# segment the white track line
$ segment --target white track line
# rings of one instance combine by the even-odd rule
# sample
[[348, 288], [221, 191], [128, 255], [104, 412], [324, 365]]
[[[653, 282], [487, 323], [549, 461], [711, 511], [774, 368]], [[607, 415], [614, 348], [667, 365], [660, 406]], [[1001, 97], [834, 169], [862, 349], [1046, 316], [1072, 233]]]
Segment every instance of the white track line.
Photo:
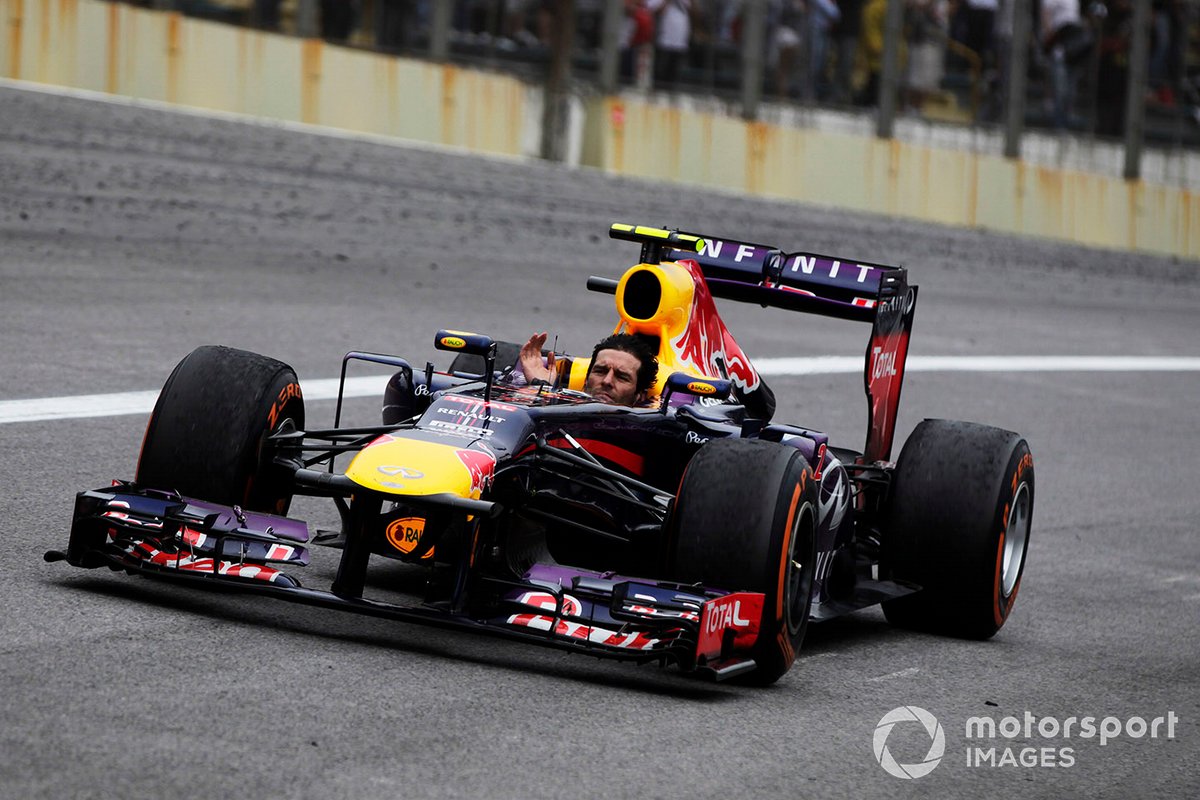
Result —
[[[121, 393], [0, 401], [0, 424], [141, 414], [148, 414], [152, 411], [159, 392], [153, 390]], [[389, 376], [347, 378], [344, 396], [348, 398], [375, 396], [381, 398]], [[339, 379], [302, 380], [302, 390], [306, 400], [331, 400], [337, 397]]]
[[[908, 359], [906, 372], [966, 371], [973, 372], [1150, 372], [1157, 371], [1200, 372], [1200, 358], [1188, 357], [997, 356], [956, 357], [939, 356], [914, 356]], [[158, 390], [132, 392], [0, 401], [0, 424], [141, 414], [147, 414], [153, 409]], [[756, 368], [765, 376], [792, 376], [822, 374], [862, 373], [865, 358], [858, 356], [821, 356], [808, 358], [766, 358], [755, 361]], [[344, 394], [346, 398], [381, 397], [387, 379], [386, 375], [348, 378]], [[338, 379], [302, 380], [303, 393], [307, 400], [331, 400], [337, 397]]]

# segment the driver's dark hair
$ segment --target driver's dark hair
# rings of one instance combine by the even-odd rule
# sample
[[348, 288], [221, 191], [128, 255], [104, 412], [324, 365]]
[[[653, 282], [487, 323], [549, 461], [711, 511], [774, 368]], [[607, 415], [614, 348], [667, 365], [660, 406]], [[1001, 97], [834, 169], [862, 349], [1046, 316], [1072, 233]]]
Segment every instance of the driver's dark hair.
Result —
[[629, 353], [639, 360], [640, 364], [636, 378], [637, 392], [644, 392], [654, 385], [658, 372], [657, 349], [645, 335], [624, 333], [610, 335], [596, 344], [592, 354], [593, 364], [601, 350], [611, 349]]

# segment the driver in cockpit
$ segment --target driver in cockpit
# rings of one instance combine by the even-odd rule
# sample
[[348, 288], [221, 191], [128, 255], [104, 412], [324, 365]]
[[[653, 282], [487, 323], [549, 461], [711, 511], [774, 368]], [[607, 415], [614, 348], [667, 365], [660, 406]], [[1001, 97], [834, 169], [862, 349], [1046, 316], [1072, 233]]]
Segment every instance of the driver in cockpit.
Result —
[[[635, 406], [644, 404], [657, 378], [658, 364], [656, 354], [646, 340], [634, 334], [614, 334], [598, 342], [594, 348], [583, 390], [597, 401], [609, 404]], [[520, 350], [519, 365], [527, 382], [532, 383], [536, 381], [553, 382], [557, 370], [553, 351], [544, 360], [542, 351], [549, 334], [542, 332], [533, 334]]]

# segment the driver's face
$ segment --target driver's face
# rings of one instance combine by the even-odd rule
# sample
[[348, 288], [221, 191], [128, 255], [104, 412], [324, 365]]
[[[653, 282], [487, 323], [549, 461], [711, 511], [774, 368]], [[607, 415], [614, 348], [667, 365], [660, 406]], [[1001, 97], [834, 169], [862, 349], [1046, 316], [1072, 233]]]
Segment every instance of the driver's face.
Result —
[[640, 399], [637, 387], [637, 374], [641, 365], [639, 359], [630, 353], [621, 350], [605, 349], [598, 352], [590, 367], [584, 388], [587, 393], [600, 402], [623, 405], [633, 405]]

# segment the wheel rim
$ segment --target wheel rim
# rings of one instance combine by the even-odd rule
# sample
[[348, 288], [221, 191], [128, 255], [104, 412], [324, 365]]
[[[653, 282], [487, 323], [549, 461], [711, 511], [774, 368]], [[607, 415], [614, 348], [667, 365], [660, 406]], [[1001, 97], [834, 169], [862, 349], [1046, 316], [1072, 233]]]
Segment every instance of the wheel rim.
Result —
[[784, 585], [784, 602], [785, 620], [789, 634], [795, 636], [802, 628], [807, 616], [808, 606], [807, 600], [811, 594], [812, 584], [813, 565], [808, 562], [813, 550], [812, 546], [815, 529], [811, 504], [806, 503], [799, 511], [791, 533], [788, 554], [788, 567]]
[[1001, 593], [1006, 598], [1012, 594], [1021, 573], [1027, 544], [1031, 518], [1031, 493], [1027, 482], [1021, 482], [1012, 501], [1005, 531], [1005, 537], [1001, 568]]

